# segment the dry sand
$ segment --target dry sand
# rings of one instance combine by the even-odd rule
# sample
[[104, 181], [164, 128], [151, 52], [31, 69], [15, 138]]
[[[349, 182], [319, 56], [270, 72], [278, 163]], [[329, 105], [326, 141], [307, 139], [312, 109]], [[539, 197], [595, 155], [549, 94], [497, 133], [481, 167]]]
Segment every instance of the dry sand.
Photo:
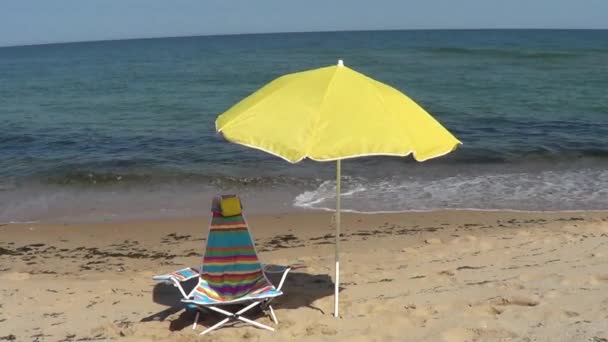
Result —
[[[190, 327], [193, 314], [181, 310], [178, 293], [174, 288], [153, 283], [151, 276], [186, 266], [199, 266], [208, 221], [206, 217], [184, 220], [90, 224], [12, 224], [0, 226], [0, 341], [66, 341], [89, 340], [163, 341], [250, 340], [453, 341], [608, 341], [608, 212], [542, 213], [447, 211], [441, 212], [368, 215], [345, 214], [342, 263], [341, 319], [333, 319], [333, 236], [329, 213], [311, 213], [248, 217], [262, 260], [269, 263], [304, 263], [307, 267], [291, 274], [286, 283], [284, 296], [273, 302], [280, 322], [275, 333], [246, 326], [224, 328], [200, 338]], [[208, 315], [201, 319], [198, 331], [219, 320], [220, 316]], [[272, 324], [263, 314], [253, 314], [261, 323]]]

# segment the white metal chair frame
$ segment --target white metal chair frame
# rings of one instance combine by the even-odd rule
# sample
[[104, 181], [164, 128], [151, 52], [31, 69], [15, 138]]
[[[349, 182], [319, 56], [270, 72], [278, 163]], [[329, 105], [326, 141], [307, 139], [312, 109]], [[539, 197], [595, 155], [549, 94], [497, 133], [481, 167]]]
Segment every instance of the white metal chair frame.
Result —
[[[268, 310], [271, 318], [275, 324], [279, 324], [270, 302], [278, 296], [255, 298], [244, 296], [245, 297], [222, 302], [206, 303], [198, 303], [191, 300], [198, 286], [195, 286], [189, 294], [186, 293], [180, 283], [192, 279], [198, 275], [200, 283], [200, 273], [195, 269], [189, 269], [194, 273], [190, 276], [179, 279], [172, 275], [166, 275], [154, 277], [155, 280], [167, 282], [166, 281], [171, 280], [174, 286], [178, 288], [183, 297], [182, 302], [190, 304], [196, 305], [197, 311], [193, 325], [193, 329], [196, 329], [201, 309], [206, 308], [224, 315], [228, 317], [202, 332], [200, 335], [204, 335], [232, 321], [239, 320], [263, 329], [274, 331], [274, 328], [241, 316], [246, 312], [260, 305], [263, 311]], [[283, 273], [282, 277], [276, 290], [280, 291], [288, 274], [292, 267], [288, 266], [282, 266], [270, 265], [262, 265], [262, 274], [268, 283], [272, 284], [268, 279], [267, 274], [275, 273], [273, 274]], [[234, 314], [216, 306], [244, 303], [249, 301], [253, 302]], [[247, 224], [247, 229], [256, 256], [258, 255], [255, 240]], [[210, 229], [207, 233], [207, 240], [210, 233]]]
[[[178, 279], [171, 277], [170, 279], [175, 287], [177, 287], [183, 297], [182, 302], [190, 303], [197, 306], [197, 310], [192, 329], [196, 329], [200, 315], [201, 309], [205, 308], [222, 314], [228, 317], [203, 331], [200, 335], [204, 335], [223, 326], [233, 321], [239, 320], [257, 327], [271, 331], [276, 331], [273, 327], [268, 326], [244, 317], [243, 314], [259, 305], [264, 312], [269, 311], [269, 315], [274, 323], [278, 325], [278, 320], [270, 303], [277, 296], [264, 298], [243, 298], [222, 302], [210, 303], [208, 304], [194, 303], [190, 301], [198, 286], [195, 286], [189, 294], [186, 294]], [[235, 313], [230, 312], [220, 308], [217, 306], [235, 304], [252, 301], [252, 303]], [[276, 290], [280, 291], [285, 281], [287, 275], [292, 268], [286, 267]], [[193, 278], [188, 278], [181, 281], [186, 281]], [[275, 272], [264, 272], [267, 273], [277, 273]]]

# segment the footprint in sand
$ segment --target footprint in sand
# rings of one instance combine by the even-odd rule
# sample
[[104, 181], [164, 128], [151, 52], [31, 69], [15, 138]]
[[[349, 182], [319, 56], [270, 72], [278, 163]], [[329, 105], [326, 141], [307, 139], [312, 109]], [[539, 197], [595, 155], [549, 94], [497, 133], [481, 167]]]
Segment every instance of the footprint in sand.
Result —
[[115, 337], [113, 338], [121, 337], [130, 336], [134, 334], [135, 330], [130, 322], [120, 322], [116, 323], [107, 323], [92, 329], [90, 334], [97, 336], [97, 335], [109, 337]]
[[455, 272], [451, 270], [445, 270], [438, 272], [438, 275], [446, 276], [450, 277], [455, 276]]
[[401, 253], [404, 253], [413, 256], [419, 255], [420, 253], [419, 251], [413, 248], [405, 247], [400, 250]]
[[27, 273], [12, 272], [7, 274], [2, 277], [3, 278], [7, 280], [16, 281], [21, 281], [30, 279], [31, 275], [28, 273]]
[[531, 307], [539, 305], [540, 301], [536, 299], [525, 297], [517, 296], [508, 298], [502, 297], [494, 298], [490, 303], [494, 305], [501, 306], [509, 306], [513, 305], [518, 306], [526, 306]]
[[312, 336], [316, 335], [320, 332], [323, 335], [335, 335], [337, 334], [337, 330], [323, 324], [319, 324], [321, 325], [310, 326], [306, 328], [306, 336]]
[[446, 342], [451, 342], [470, 341], [474, 340], [474, 333], [470, 329], [462, 328], [455, 328], [441, 333], [442, 340]]
[[295, 325], [296, 323], [293, 321], [289, 319], [285, 319], [285, 318], [280, 321], [282, 329], [286, 329], [291, 327]]
[[453, 239], [448, 242], [453, 245], [460, 244], [462, 242], [462, 238], [458, 237], [457, 237]]
[[243, 340], [251, 340], [255, 338], [258, 339], [260, 336], [257, 332], [247, 331], [243, 333], [241, 337], [242, 337]]
[[489, 251], [493, 249], [494, 249], [494, 245], [490, 240], [484, 239], [485, 240], [480, 240], [479, 245], [479, 249], [482, 251]]
[[599, 285], [605, 282], [608, 282], [608, 274], [601, 274], [599, 275], [591, 276], [588, 282], [590, 286], [591, 285]]
[[564, 295], [563, 293], [559, 291], [552, 290], [547, 292], [541, 297], [545, 298], [552, 299], [558, 298]]
[[566, 317], [571, 318], [580, 316], [581, 315], [577, 312], [568, 310], [566, 310], [563, 312]]
[[596, 276], [597, 279], [603, 281], [608, 281], [608, 274], [603, 274]]

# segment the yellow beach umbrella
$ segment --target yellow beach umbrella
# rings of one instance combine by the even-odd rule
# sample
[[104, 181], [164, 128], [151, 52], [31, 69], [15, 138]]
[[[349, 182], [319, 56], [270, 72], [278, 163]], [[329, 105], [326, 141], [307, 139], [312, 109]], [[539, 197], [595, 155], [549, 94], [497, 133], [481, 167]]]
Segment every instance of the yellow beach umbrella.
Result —
[[411, 153], [418, 162], [450, 153], [460, 142], [429, 114], [406, 95], [391, 87], [344, 66], [340, 59], [338, 65], [285, 75], [276, 79], [241, 101], [219, 116], [216, 121], [216, 129], [229, 141], [265, 151], [293, 163], [309, 158], [316, 161], [337, 161], [337, 182], [335, 266], [335, 302], [334, 315], [338, 317], [340, 206], [340, 187], [341, 159], [377, 155], [406, 156]]

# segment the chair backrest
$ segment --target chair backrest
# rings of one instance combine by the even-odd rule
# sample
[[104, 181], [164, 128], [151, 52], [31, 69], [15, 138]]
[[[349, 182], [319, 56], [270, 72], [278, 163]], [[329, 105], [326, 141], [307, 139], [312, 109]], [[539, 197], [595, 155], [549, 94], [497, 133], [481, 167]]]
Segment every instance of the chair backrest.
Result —
[[257, 255], [253, 240], [242, 212], [233, 216], [223, 216], [221, 212], [217, 210], [217, 205], [214, 200], [212, 216], [201, 273], [201, 277], [205, 280], [212, 291], [208, 294], [218, 300], [228, 300], [241, 297], [270, 284], [263, 273], [262, 266]]

